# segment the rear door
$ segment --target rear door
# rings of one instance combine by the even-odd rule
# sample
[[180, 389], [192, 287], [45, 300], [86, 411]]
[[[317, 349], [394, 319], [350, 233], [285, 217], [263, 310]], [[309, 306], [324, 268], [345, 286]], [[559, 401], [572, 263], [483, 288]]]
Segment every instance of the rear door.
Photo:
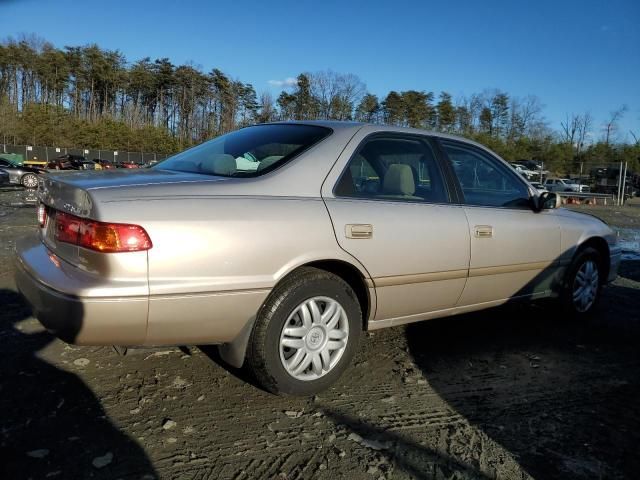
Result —
[[461, 200], [468, 220], [471, 249], [469, 276], [463, 294], [458, 303], [460, 307], [506, 300], [514, 297], [547, 294], [560, 254], [560, 225], [553, 210], [534, 212], [531, 207], [529, 190], [525, 182], [503, 162], [484, 149], [465, 142], [443, 139], [440, 143], [458, 182]]
[[323, 196], [332, 220], [339, 245], [362, 263], [371, 275], [376, 290], [377, 306], [374, 320], [385, 321], [388, 326], [424, 318], [424, 314], [453, 307], [461, 294], [466, 281], [470, 252], [468, 227], [463, 207], [451, 203], [441, 166], [428, 137], [403, 134], [380, 133], [366, 136], [366, 132], [360, 132], [346, 148], [323, 187]]

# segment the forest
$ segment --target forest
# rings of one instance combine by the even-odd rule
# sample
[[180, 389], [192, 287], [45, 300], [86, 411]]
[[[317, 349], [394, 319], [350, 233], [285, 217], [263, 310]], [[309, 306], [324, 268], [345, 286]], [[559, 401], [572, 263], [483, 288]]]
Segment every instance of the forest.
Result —
[[101, 48], [97, 45], [57, 47], [35, 36], [26, 36], [20, 40], [8, 39], [0, 43], [0, 143], [171, 153], [246, 125], [271, 121], [325, 119], [350, 120], [421, 128], [451, 133], [474, 139], [488, 146], [508, 160], [531, 159], [544, 161], [548, 169], [568, 173], [611, 162], [628, 161], [630, 170], [640, 170], [640, 132], [619, 132], [619, 122], [628, 112], [627, 106], [613, 106], [609, 118], [595, 119], [588, 111], [568, 113], [559, 128], [553, 129], [545, 119], [543, 102], [535, 94], [520, 98], [495, 88], [455, 98], [447, 91], [433, 92], [426, 89], [390, 91], [382, 97], [368, 92], [365, 83], [354, 74], [329, 71], [303, 72], [275, 98], [268, 91], [257, 93], [255, 87], [215, 68], [208, 72], [192, 64], [174, 65], [169, 58], [152, 59], [148, 57], [131, 62], [120, 52]]

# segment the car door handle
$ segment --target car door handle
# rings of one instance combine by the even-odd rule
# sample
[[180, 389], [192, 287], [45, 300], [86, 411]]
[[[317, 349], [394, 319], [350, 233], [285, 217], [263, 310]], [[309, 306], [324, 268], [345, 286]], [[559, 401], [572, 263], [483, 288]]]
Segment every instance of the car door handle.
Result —
[[476, 238], [491, 238], [493, 235], [493, 227], [488, 225], [476, 225], [474, 228], [474, 234]]
[[373, 225], [369, 224], [346, 224], [346, 237], [354, 239], [368, 239], [372, 238], [373, 234]]

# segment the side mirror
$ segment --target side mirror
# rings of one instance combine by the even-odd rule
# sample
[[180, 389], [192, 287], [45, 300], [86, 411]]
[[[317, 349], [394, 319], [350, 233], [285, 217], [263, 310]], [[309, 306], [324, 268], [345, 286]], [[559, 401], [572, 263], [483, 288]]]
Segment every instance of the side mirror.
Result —
[[561, 204], [561, 197], [552, 192], [545, 191], [538, 196], [533, 198], [534, 207], [534, 211], [538, 212], [544, 210], [549, 209], [560, 208]]

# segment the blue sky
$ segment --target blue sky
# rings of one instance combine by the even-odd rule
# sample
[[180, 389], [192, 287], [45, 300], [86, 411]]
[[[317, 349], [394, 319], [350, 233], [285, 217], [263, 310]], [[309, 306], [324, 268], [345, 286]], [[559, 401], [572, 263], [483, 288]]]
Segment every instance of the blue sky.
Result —
[[336, 1], [332, 0], [260, 1], [79, 0], [0, 0], [1, 37], [35, 33], [58, 46], [97, 43], [102, 47], [121, 50], [130, 61], [145, 57], [168, 57], [176, 64], [190, 62], [208, 71], [216, 66], [234, 78], [253, 84], [257, 91], [272, 91], [276, 96], [280, 89], [268, 83], [292, 77], [303, 71], [331, 70], [359, 75], [371, 92], [383, 97], [390, 90], [448, 91], [455, 97], [497, 88], [517, 97], [536, 94], [545, 106], [544, 114], [553, 128], [558, 128], [566, 113], [590, 111], [595, 119], [594, 136], [611, 111], [626, 103], [629, 109], [620, 125], [621, 140], [631, 128], [640, 137], [640, 0], [437, 1]]

